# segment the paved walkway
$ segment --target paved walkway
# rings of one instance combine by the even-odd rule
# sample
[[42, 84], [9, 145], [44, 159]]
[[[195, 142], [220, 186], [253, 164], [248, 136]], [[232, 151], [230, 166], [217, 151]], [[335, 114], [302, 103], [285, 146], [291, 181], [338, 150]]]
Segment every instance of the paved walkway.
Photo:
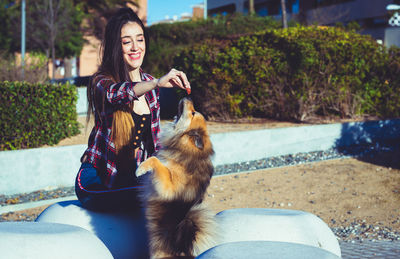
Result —
[[400, 259], [400, 241], [374, 241], [376, 242], [368, 241], [361, 242], [363, 243], [357, 242], [353, 243], [349, 242], [340, 242], [340, 245], [343, 259], [364, 259], [368, 258], [381, 259], [381, 258], [388, 259]]

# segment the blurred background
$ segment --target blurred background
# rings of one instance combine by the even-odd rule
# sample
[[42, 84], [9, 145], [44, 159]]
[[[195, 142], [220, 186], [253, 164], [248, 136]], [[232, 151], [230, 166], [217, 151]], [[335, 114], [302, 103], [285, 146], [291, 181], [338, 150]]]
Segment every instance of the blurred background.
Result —
[[[17, 66], [21, 64], [21, 53], [25, 62], [35, 68], [35, 73], [26, 73], [24, 80], [33, 81], [50, 79], [55, 80], [64, 78], [78, 85], [85, 85], [88, 77], [96, 71], [99, 60], [99, 48], [105, 21], [117, 7], [128, 6], [135, 10], [149, 28], [163, 24], [179, 23], [223, 16], [227, 17], [236, 14], [248, 15], [253, 14], [259, 17], [270, 17], [280, 22], [285, 26], [296, 23], [304, 25], [341, 26], [351, 26], [360, 33], [370, 35], [380, 43], [386, 46], [396, 45], [400, 47], [400, 29], [396, 14], [396, 8], [391, 9], [386, 7], [400, 5], [400, 0], [254, 0], [250, 1], [240, 0], [176, 0], [172, 1], [152, 0], [132, 0], [128, 1], [116, 0], [83, 1], [73, 0], [35, 0], [26, 2], [19, 0], [1, 0], [0, 11], [0, 17], [3, 22], [1, 29], [0, 50], [2, 58], [1, 73], [2, 80], [20, 79], [19, 71], [6, 71], [5, 64]], [[43, 63], [47, 64], [44, 71], [38, 73], [38, 68], [43, 67]], [[22, 21], [23, 11], [25, 16], [24, 27]], [[84, 77], [78, 80], [74, 77]]]
[[[399, 74], [400, 70], [400, 0], [173, 0], [169, 1], [153, 0], [29, 0], [1, 0], [0, 5], [0, 82], [7, 93], [1, 97], [4, 116], [2, 125], [10, 136], [2, 140], [2, 150], [17, 146], [22, 147], [37, 137], [28, 132], [38, 125], [52, 125], [61, 119], [68, 125], [75, 125], [74, 108], [77, 94], [71, 90], [66, 102], [71, 106], [70, 119], [56, 118], [53, 111], [46, 119], [52, 118], [54, 122], [44, 121], [43, 115], [52, 110], [63, 109], [54, 100], [61, 90], [53, 85], [60, 83], [84, 88], [99, 65], [100, 46], [106, 21], [116, 9], [124, 6], [132, 8], [146, 24], [150, 36], [149, 45], [142, 69], [156, 77], [160, 77], [174, 67], [186, 72], [193, 88], [191, 96], [197, 108], [208, 120], [221, 121], [236, 121], [241, 119], [258, 118], [312, 123], [327, 120], [335, 121], [345, 119], [359, 120], [396, 118], [400, 116]], [[184, 93], [176, 89], [168, 90], [162, 89], [160, 100], [162, 118], [170, 118], [176, 113], [177, 101]], [[78, 131], [74, 129], [66, 133], [53, 133], [58, 139], [74, 134]], [[12, 120], [22, 131], [16, 134], [10, 127]], [[40, 94], [30, 84], [42, 84], [37, 88], [48, 93]], [[44, 136], [48, 129], [37, 128], [38, 135]], [[85, 90], [81, 89], [80, 99], [85, 100]], [[26, 108], [28, 104], [37, 108], [37, 112]], [[26, 82], [21, 85], [3, 82]], [[19, 114], [21, 119], [16, 120], [15, 114]], [[22, 127], [20, 121], [28, 124]]]

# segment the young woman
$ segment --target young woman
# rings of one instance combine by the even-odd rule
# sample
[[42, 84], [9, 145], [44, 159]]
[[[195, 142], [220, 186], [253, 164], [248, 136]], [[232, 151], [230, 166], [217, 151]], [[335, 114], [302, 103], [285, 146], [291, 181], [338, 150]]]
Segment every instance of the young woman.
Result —
[[148, 35], [142, 22], [130, 8], [122, 8], [108, 21], [102, 45], [102, 57], [100, 66], [97, 72], [92, 76], [87, 93], [89, 105], [88, 119], [93, 112], [95, 124], [91, 132], [88, 142], [88, 146], [81, 159], [82, 165], [77, 175], [75, 187], [77, 196], [83, 206], [89, 209], [106, 209], [129, 208], [135, 207], [137, 190], [139, 186], [134, 172], [139, 164], [159, 149], [160, 116], [159, 87], [178, 87], [190, 91], [190, 85], [184, 72], [172, 69], [165, 75], [157, 79], [143, 72], [141, 68], [148, 44]]

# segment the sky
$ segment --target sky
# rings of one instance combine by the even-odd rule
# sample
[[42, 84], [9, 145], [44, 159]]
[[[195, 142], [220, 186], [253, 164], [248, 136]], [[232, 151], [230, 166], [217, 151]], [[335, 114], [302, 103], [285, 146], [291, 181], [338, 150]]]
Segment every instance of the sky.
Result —
[[174, 16], [180, 17], [182, 13], [188, 13], [192, 14], [192, 6], [198, 4], [203, 3], [203, 0], [148, 0], [148, 6], [147, 15], [148, 25], [152, 25], [153, 23], [158, 21], [163, 20], [168, 16], [170, 19]]

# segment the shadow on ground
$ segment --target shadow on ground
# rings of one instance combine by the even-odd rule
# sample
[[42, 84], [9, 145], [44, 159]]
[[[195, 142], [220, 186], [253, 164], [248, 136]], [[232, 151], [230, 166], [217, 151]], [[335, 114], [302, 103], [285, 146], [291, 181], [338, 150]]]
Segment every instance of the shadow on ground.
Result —
[[382, 166], [400, 169], [400, 119], [396, 119], [394, 120], [373, 121], [365, 122], [360, 122], [346, 123], [342, 125], [341, 136], [335, 143], [336, 149], [343, 154], [352, 156], [362, 161]]

